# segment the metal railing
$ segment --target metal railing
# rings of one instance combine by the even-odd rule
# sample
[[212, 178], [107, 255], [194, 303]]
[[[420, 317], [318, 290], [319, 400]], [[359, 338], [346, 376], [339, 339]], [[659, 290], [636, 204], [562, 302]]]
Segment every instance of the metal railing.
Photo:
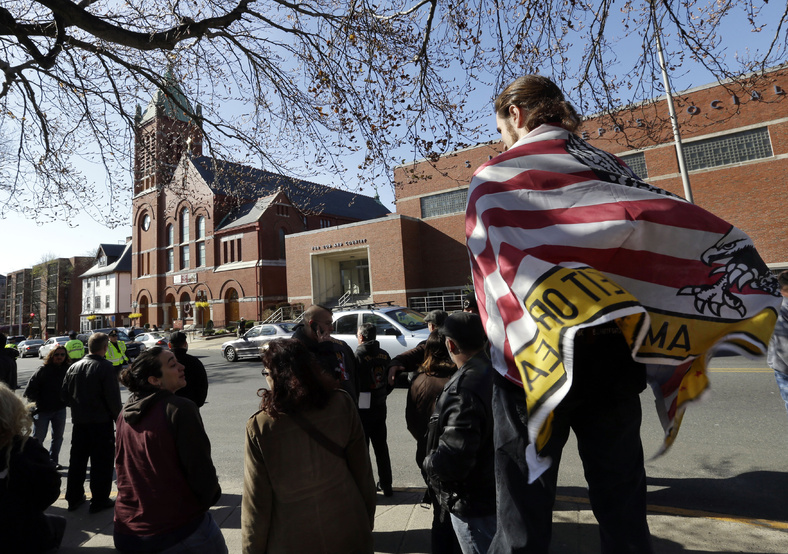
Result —
[[442, 310], [450, 313], [454, 311], [462, 310], [462, 306], [466, 293], [451, 293], [443, 295], [438, 295], [419, 297], [411, 297], [408, 301], [408, 307], [417, 311], [424, 313], [434, 310]]
[[304, 309], [302, 304], [297, 304], [299, 305], [284, 306], [274, 312], [262, 322], [263, 324], [284, 321], [289, 320], [287, 321], [299, 322], [303, 316]]

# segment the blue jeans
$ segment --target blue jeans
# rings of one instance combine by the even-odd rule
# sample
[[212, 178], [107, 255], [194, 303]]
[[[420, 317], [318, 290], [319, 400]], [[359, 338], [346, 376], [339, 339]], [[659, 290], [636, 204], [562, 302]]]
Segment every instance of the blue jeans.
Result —
[[788, 410], [788, 375], [775, 370], [775, 376], [777, 384], [779, 388], [780, 393], [784, 401], [786, 406], [786, 410]]
[[486, 554], [491, 544], [496, 531], [496, 516], [494, 515], [471, 517], [465, 517], [456, 515], [451, 513], [451, 522], [454, 529], [463, 554]]
[[59, 458], [59, 454], [63, 441], [64, 431], [66, 420], [66, 408], [49, 412], [39, 412], [34, 418], [34, 436], [42, 446], [47, 435], [50, 424], [52, 431], [51, 445], [49, 451], [51, 460], [57, 465]]
[[197, 552], [201, 554], [228, 554], [228, 549], [221, 531], [210, 513], [206, 512], [205, 516], [201, 524], [193, 533], [177, 544], [161, 552], [161, 554], [185, 554]]

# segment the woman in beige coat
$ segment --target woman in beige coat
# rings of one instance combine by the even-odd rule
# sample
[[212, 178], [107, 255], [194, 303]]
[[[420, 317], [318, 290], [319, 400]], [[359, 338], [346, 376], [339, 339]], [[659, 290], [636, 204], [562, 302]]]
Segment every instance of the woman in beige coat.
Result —
[[261, 410], [249, 419], [246, 428], [244, 491], [242, 505], [242, 540], [244, 553], [370, 553], [374, 552], [372, 534], [374, 519], [376, 491], [367, 447], [355, 404], [344, 390], [327, 390], [321, 382], [319, 363], [300, 342], [290, 339], [279, 339], [269, 343], [263, 354], [263, 372], [270, 390], [261, 390]]

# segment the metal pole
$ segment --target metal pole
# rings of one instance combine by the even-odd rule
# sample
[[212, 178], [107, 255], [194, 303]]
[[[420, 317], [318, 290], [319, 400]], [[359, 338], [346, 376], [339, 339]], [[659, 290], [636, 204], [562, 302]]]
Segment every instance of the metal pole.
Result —
[[657, 20], [656, 14], [656, 10], [653, 11], [654, 16], [655, 34], [657, 42], [657, 49], [660, 66], [665, 87], [670, 117], [674, 138], [675, 147], [686, 200], [693, 204], [693, 198], [681, 140], [680, 132], [673, 102], [673, 98], [667, 71], [660, 37], [661, 33]]

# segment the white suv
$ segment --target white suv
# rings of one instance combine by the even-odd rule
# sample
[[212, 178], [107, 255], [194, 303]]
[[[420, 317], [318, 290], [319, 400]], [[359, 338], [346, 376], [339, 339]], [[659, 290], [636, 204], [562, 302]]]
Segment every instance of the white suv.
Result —
[[372, 305], [365, 308], [357, 308], [333, 312], [333, 328], [332, 337], [345, 341], [354, 350], [359, 345], [356, 337], [358, 328], [363, 323], [373, 323], [377, 330], [377, 339], [382, 349], [389, 353], [392, 358], [404, 352], [413, 348], [429, 337], [429, 330], [422, 314], [409, 308], [397, 306], [378, 306]]

